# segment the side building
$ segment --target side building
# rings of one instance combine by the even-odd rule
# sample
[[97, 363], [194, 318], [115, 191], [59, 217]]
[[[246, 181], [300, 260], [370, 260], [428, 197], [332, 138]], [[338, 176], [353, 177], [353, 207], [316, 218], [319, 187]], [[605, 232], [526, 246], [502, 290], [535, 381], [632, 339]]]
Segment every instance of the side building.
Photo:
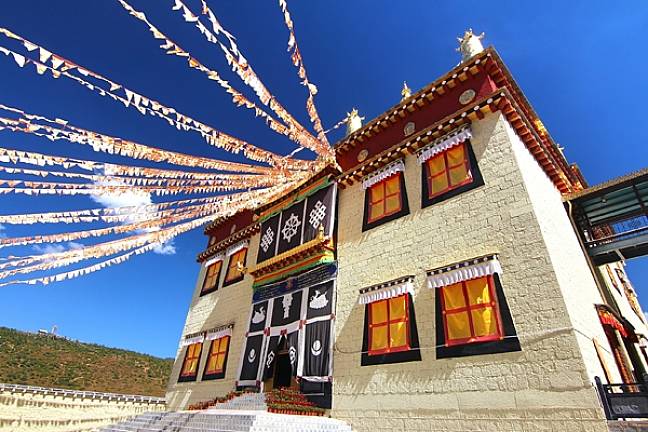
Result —
[[494, 49], [483, 50], [474, 35], [466, 33], [461, 64], [413, 95], [406, 91], [401, 102], [360, 128], [358, 117], [349, 119], [350, 133], [335, 146], [338, 167], [326, 169], [273, 203], [216, 222], [206, 228], [210, 246], [198, 256], [202, 265], [168, 388], [167, 403], [173, 410], [220, 396], [235, 389], [295, 388], [357, 430], [463, 430], [477, 427], [496, 430], [609, 430], [595, 384], [597, 377], [604, 383], [646, 383], [646, 321], [620, 259], [602, 265], [591, 258], [571, 203], [590, 190], [577, 167], [568, 163]]

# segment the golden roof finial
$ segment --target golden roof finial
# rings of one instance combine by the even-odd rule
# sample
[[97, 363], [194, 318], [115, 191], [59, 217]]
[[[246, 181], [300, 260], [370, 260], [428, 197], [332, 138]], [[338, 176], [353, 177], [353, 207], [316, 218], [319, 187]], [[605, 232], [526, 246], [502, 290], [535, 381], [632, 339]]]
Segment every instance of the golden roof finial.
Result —
[[401, 91], [401, 97], [402, 95], [401, 101], [402, 101], [410, 97], [412, 93], [411, 89], [408, 87], [406, 81], [403, 82], [403, 87]]
[[456, 50], [462, 54], [462, 62], [466, 61], [475, 55], [484, 50], [483, 46], [481, 42], [485, 35], [483, 32], [478, 35], [474, 34], [472, 28], [469, 28], [466, 32], [465, 30], [463, 37], [457, 39], [460, 45]]
[[345, 120], [347, 125], [346, 135], [349, 135], [356, 131], [362, 127], [362, 120], [364, 120], [364, 117], [360, 117], [357, 109], [353, 108], [349, 114], [348, 112]]

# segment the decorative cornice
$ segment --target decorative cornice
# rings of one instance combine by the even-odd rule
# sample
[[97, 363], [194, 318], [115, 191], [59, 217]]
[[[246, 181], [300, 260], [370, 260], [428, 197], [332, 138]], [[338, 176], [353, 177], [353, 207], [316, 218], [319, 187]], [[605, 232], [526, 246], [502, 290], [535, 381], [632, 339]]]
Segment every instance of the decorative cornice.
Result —
[[257, 265], [255, 269], [249, 272], [255, 278], [266, 274], [291, 263], [296, 262], [304, 258], [325, 250], [334, 250], [330, 237], [321, 235], [309, 241], [290, 250], [275, 256]]
[[[434, 98], [445, 94], [447, 88], [454, 88], [458, 82], [467, 80], [469, 75], [474, 76], [480, 73], [487, 73], [500, 88], [498, 92], [504, 93], [509, 106], [505, 112], [507, 119], [515, 128], [519, 135], [523, 133], [529, 137], [523, 137], [524, 142], [535, 157], [539, 157], [538, 161], [562, 193], [569, 193], [583, 188], [581, 182], [570, 166], [547, 130], [542, 124], [538, 116], [504, 64], [501, 58], [494, 48], [488, 47], [481, 53], [475, 56], [466, 64], [461, 64], [440, 78], [428, 85], [418, 92], [369, 122], [362, 128], [335, 144], [336, 154], [341, 155], [365, 140], [380, 132], [417, 109], [431, 102]], [[343, 179], [350, 174], [354, 174], [363, 166], [384, 157], [400, 145], [397, 145], [366, 162], [342, 174], [339, 178]], [[477, 118], [483, 118], [482, 106], [476, 113]], [[459, 113], [465, 113], [467, 109], [463, 108]], [[513, 123], [522, 121], [523, 125]], [[354, 179], [358, 181], [362, 174]], [[477, 104], [472, 104], [474, 110]], [[392, 157], [387, 163], [397, 157]], [[474, 120], [474, 115], [470, 118]]]
[[415, 275], [407, 275], [402, 277], [388, 281], [366, 287], [359, 290], [359, 294], [363, 294], [401, 284], [408, 282], [413, 282]]
[[460, 268], [469, 266], [492, 260], [498, 259], [498, 253], [488, 254], [473, 258], [456, 262], [452, 264], [432, 269], [426, 271], [427, 276], [437, 275], [440, 274], [459, 269]]
[[384, 129], [418, 109], [430, 103], [434, 98], [442, 95], [456, 86], [458, 82], [466, 81], [470, 77], [478, 74], [483, 63], [491, 56], [492, 48], [488, 48], [483, 52], [471, 58], [467, 63], [459, 65], [441, 77], [426, 86], [411, 96], [390, 108], [382, 114], [367, 123], [361, 128], [338, 142], [334, 147], [338, 155], [345, 153], [350, 149]]
[[415, 152], [436, 139], [453, 131], [458, 127], [469, 123], [473, 120], [484, 118], [485, 113], [497, 111], [496, 103], [505, 93], [497, 91], [483, 99], [463, 108], [455, 113], [440, 120], [417, 133], [406, 138], [373, 157], [341, 174], [338, 178], [340, 187], [344, 189], [345, 185], [351, 185], [356, 181], [361, 181], [364, 176], [383, 167], [407, 154]]
[[257, 233], [260, 229], [260, 224], [257, 223], [250, 225], [243, 229], [238, 231], [221, 241], [213, 245], [206, 250], [200, 253], [197, 257], [197, 261], [201, 263], [206, 260], [213, 255], [219, 252], [224, 252], [225, 249], [240, 240], [251, 237], [253, 234]]

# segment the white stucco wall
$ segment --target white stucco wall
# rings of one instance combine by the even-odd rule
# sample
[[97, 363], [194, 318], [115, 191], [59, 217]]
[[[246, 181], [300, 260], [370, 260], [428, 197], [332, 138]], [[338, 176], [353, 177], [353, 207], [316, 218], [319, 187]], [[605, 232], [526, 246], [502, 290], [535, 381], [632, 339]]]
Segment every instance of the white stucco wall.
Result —
[[[218, 396], [223, 396], [234, 389], [237, 376], [240, 357], [244, 342], [252, 299], [252, 289], [253, 277], [247, 273], [242, 281], [223, 287], [226, 270], [225, 266], [221, 271], [218, 290], [200, 297], [200, 293], [206, 269], [203, 263], [200, 269], [180, 341], [186, 335], [233, 322], [232, 336], [230, 340], [230, 348], [226, 366], [225, 378], [205, 381], [201, 380], [208, 354], [209, 342], [204, 343], [196, 381], [177, 383], [184, 356], [184, 348], [179, 346], [167, 389], [166, 399], [170, 409], [180, 409], [194, 403], [213, 399]], [[258, 247], [259, 235], [255, 234], [250, 240], [246, 261], [246, 267], [254, 269]], [[227, 266], [227, 258], [223, 265]]]
[[[341, 191], [339, 206], [338, 255], [339, 265], [334, 380], [333, 415], [348, 421], [359, 430], [462, 430], [479, 426], [487, 430], [536, 430], [531, 426], [548, 427], [560, 426], [561, 430], [606, 430], [591, 377], [602, 373], [598, 360], [591, 355], [592, 340], [580, 342], [574, 327], [590, 335], [601, 336], [594, 328], [598, 322], [593, 306], [597, 291], [562, 206], [559, 195], [542, 172], [499, 114], [494, 114], [474, 123], [472, 144], [486, 185], [421, 210], [421, 168], [412, 154], [405, 158], [405, 179], [411, 214], [365, 232], [361, 232], [364, 194], [361, 184], [356, 184]], [[521, 352], [442, 359], [435, 358], [435, 292], [425, 287], [425, 270], [476, 257], [488, 253], [499, 253], [503, 271], [501, 280], [522, 347]], [[410, 274], [415, 274], [414, 306], [423, 361], [360, 367], [364, 308], [356, 303], [360, 288]], [[566, 302], [581, 302], [586, 304], [567, 306]], [[566, 250], [559, 250], [564, 240]]]

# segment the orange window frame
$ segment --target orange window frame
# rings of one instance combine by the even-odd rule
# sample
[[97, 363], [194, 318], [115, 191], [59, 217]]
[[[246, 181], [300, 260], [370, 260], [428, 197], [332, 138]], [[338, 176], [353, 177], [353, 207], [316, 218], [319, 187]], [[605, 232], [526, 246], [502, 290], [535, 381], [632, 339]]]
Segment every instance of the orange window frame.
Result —
[[[445, 193], [465, 185], [472, 183], [474, 179], [472, 172], [468, 149], [466, 146], [467, 142], [463, 142], [434, 156], [426, 161], [428, 194], [428, 198], [431, 199], [439, 196]], [[461, 182], [455, 184], [451, 184], [451, 178], [450, 173], [452, 169], [462, 166], [464, 166], [467, 174], [467, 178]], [[463, 151], [463, 160], [451, 166], [448, 156], [449, 152], [457, 149], [457, 147], [461, 147]], [[441, 176], [445, 176], [447, 185], [444, 189], [438, 191], [434, 191], [433, 183], [434, 179]], [[442, 158], [444, 161], [444, 170], [436, 174], [432, 174], [432, 162]]]
[[241, 262], [244, 267], [245, 264], [248, 248], [244, 248], [230, 256], [226, 275], [225, 282], [231, 282], [240, 278], [243, 277], [243, 273], [237, 269], [236, 263]]
[[[199, 364], [200, 358], [202, 351], [202, 341], [188, 346], [186, 351], [185, 356], [181, 370], [180, 377], [196, 377], [198, 373]], [[195, 369], [192, 367], [195, 363]]]
[[208, 266], [201, 290], [201, 294], [218, 288], [219, 278], [223, 262], [224, 261], [220, 260], [213, 263]]
[[[391, 319], [390, 314], [390, 307], [389, 303], [390, 299], [380, 300], [369, 304], [368, 307], [369, 318], [368, 323], [368, 355], [379, 355], [397, 352], [407, 351], [411, 349], [410, 321], [409, 306], [410, 299], [408, 293], [394, 298], [404, 297], [405, 305], [405, 315], [403, 318]], [[406, 340], [406, 344], [401, 346], [395, 347], [390, 347], [391, 335], [391, 324], [400, 323], [405, 322]], [[380, 350], [372, 350], [373, 328], [384, 327], [387, 329], [387, 347]], [[379, 323], [374, 323], [373, 320], [372, 306], [381, 303], [386, 303], [387, 319], [386, 321]]]
[[[462, 345], [471, 343], [493, 341], [503, 339], [503, 333], [501, 317], [492, 275], [487, 275], [487, 279], [490, 301], [489, 303], [471, 304], [468, 294], [467, 281], [461, 281], [464, 301], [465, 306], [451, 309], [447, 309], [446, 304], [445, 295], [442, 291], [438, 293], [441, 300], [443, 320], [445, 336], [445, 346], [449, 346]], [[481, 336], [476, 336], [475, 334], [472, 311], [487, 308], [492, 308], [495, 321], [496, 334]], [[471, 336], [466, 338], [450, 339], [448, 325], [448, 315], [463, 313], [465, 312], [468, 319]], [[440, 290], [447, 289], [444, 285]]]
[[[216, 339], [211, 342], [209, 354], [207, 358], [207, 362], [205, 372], [206, 375], [210, 375], [222, 373], [225, 368], [225, 362], [229, 348], [230, 344], [230, 336], [223, 336], [222, 338]], [[219, 358], [223, 359], [221, 368], [210, 369], [210, 364], [218, 365]]]
[[[401, 173], [399, 172], [373, 185], [369, 189], [369, 199], [367, 223], [373, 223], [383, 218], [397, 213], [401, 211], [403, 207], [401, 176]], [[386, 204], [388, 198], [395, 197], [393, 196], [398, 196], [398, 207], [390, 211], [387, 211]], [[397, 185], [397, 191], [387, 194], [387, 182], [395, 182]], [[373, 217], [373, 208], [382, 204], [383, 211], [377, 216]], [[383, 198], [374, 200], [374, 197], [380, 188], [382, 192], [381, 197]]]

